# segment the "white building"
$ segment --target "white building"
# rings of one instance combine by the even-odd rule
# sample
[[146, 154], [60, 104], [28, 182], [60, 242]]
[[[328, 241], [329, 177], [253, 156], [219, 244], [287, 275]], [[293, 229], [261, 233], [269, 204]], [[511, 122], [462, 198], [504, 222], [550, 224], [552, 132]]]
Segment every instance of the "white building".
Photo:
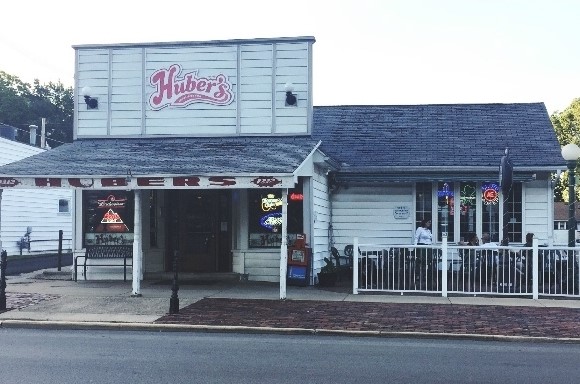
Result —
[[[49, 189], [42, 191], [35, 189], [5, 189], [0, 195], [1, 225], [0, 230], [1, 248], [6, 250], [8, 256], [56, 253], [58, 248], [59, 230], [63, 230], [63, 239], [68, 240], [63, 242], [64, 247], [71, 248], [73, 212], [72, 214], [73, 191], [64, 189]], [[0, 137], [0, 165], [8, 164], [47, 151], [38, 147], [17, 142], [8, 134], [4, 137]], [[3, 134], [15, 128], [0, 123]]]
[[[312, 284], [332, 244], [340, 248], [351, 243], [355, 236], [379, 243], [411, 243], [415, 226], [424, 217], [432, 217], [435, 238], [448, 231], [451, 241], [458, 241], [468, 232], [490, 231], [497, 242], [501, 229], [508, 232], [512, 242], [521, 242], [529, 230], [546, 243], [553, 237], [552, 191], [548, 175], [564, 165], [545, 106], [541, 103], [395, 106], [344, 106], [312, 107], [312, 37], [294, 38], [75, 46], [76, 58], [75, 142], [0, 169], [5, 188], [75, 189], [77, 198], [74, 243], [75, 255], [82, 255], [86, 246], [134, 243], [133, 288], [138, 293], [140, 279], [171, 273], [174, 251], [179, 251], [179, 273], [240, 273], [252, 280], [279, 282], [286, 271], [286, 252], [304, 232], [313, 256], [304, 277]], [[497, 186], [499, 160], [508, 147], [514, 164], [514, 187], [505, 199]], [[345, 93], [373, 86], [371, 74], [362, 74], [354, 72], [345, 80]], [[91, 268], [88, 278], [122, 278], [122, 269]]]

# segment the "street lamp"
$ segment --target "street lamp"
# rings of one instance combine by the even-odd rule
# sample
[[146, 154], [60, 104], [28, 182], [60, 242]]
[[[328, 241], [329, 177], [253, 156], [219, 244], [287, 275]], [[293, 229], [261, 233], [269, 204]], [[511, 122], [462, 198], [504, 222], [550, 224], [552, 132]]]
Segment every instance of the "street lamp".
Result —
[[564, 146], [561, 151], [562, 157], [566, 160], [569, 173], [568, 179], [569, 195], [569, 204], [568, 227], [568, 247], [575, 247], [575, 233], [576, 229], [575, 206], [576, 197], [575, 194], [575, 170], [577, 166], [578, 160], [580, 157], [580, 147], [577, 145], [572, 143]]

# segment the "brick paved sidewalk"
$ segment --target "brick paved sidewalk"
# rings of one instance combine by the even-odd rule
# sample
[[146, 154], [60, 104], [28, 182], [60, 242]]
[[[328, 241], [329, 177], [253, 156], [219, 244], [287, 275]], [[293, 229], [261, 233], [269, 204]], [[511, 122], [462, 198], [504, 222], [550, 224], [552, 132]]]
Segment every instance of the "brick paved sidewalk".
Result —
[[180, 309], [180, 314], [162, 316], [155, 322], [161, 324], [187, 324], [221, 326], [237, 326], [365, 331], [443, 333], [560, 338], [580, 338], [580, 310], [568, 308], [492, 306], [389, 303], [368, 303], [341, 301], [333, 302], [285, 300], [229, 299], [206, 298]]
[[59, 296], [54, 295], [35, 293], [15, 293], [11, 292], [6, 294], [6, 311], [11, 310], [24, 308], [29, 306], [34, 305], [46, 300], [51, 300], [56, 298]]

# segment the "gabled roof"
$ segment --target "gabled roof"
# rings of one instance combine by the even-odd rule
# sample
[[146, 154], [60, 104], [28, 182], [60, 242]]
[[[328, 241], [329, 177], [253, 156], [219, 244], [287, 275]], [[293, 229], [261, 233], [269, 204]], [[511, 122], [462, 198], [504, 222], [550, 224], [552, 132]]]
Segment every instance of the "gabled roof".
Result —
[[165, 176], [179, 175], [292, 174], [314, 149], [318, 142], [307, 136], [299, 137], [228, 137], [176, 138], [86, 139], [63, 145], [51, 150], [0, 168], [0, 175], [11, 176], [48, 177], [55, 176], [69, 177], [84, 176], [101, 177], [126, 175], [129, 168], [134, 176], [150, 175]]
[[339, 176], [365, 181], [470, 180], [497, 180], [500, 160], [507, 146], [514, 166], [514, 180], [529, 180], [538, 172], [548, 173], [564, 166], [556, 136], [543, 103], [521, 104], [469, 104], [382, 106], [328, 106], [314, 107], [312, 136], [145, 138], [82, 139], [0, 168], [0, 177], [26, 176], [35, 177], [102, 177], [126, 175], [129, 168], [133, 175], [222, 175], [293, 174], [320, 142], [319, 150], [333, 162], [340, 164]]
[[457, 168], [456, 171], [475, 169], [493, 169], [496, 175], [500, 160], [507, 146], [514, 166], [514, 170], [553, 171], [564, 166], [557, 139], [544, 103], [519, 103], [515, 104], [462, 104], [375, 106], [314, 106], [313, 137], [322, 141], [321, 150], [344, 165], [341, 171], [371, 169], [378, 171], [386, 168], [402, 170], [431, 170]]

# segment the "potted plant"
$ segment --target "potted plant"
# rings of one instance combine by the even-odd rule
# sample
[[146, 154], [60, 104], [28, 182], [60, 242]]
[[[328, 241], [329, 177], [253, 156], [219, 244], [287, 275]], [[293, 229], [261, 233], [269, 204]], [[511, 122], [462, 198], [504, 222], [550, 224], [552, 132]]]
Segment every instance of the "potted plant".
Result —
[[325, 264], [321, 269], [321, 270], [318, 274], [318, 282], [319, 286], [335, 286], [338, 276], [338, 269], [331, 260], [327, 257], [324, 258]]

